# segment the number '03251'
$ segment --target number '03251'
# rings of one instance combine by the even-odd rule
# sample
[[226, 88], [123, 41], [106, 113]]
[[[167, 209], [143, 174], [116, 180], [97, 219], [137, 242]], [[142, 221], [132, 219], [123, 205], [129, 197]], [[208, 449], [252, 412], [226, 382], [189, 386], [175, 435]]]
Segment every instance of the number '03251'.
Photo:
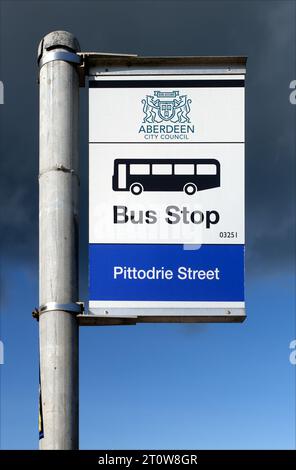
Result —
[[238, 235], [237, 232], [232, 231], [226, 232], [223, 231], [219, 233], [220, 238], [237, 238]]

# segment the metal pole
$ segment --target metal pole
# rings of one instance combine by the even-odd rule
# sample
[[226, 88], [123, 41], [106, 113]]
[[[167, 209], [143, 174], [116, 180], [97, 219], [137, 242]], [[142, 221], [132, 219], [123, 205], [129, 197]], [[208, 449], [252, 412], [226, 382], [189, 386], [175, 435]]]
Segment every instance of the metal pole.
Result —
[[40, 348], [40, 367], [44, 436], [40, 441], [40, 449], [78, 449], [78, 325], [75, 312], [77, 308], [78, 292], [78, 193], [79, 186], [78, 171], [78, 136], [79, 84], [76, 52], [80, 50], [77, 40], [69, 32], [57, 31], [46, 35], [39, 45], [38, 60], [40, 71], [40, 174], [39, 178], [40, 194], [39, 217], [39, 261], [40, 311], [39, 326]]

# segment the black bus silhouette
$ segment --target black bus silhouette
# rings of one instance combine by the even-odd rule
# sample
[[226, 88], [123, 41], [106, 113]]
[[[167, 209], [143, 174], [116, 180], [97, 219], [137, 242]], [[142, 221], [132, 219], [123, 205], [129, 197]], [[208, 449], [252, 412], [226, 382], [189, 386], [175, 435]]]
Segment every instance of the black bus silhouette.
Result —
[[220, 164], [218, 160], [214, 159], [144, 159], [114, 159], [114, 172], [112, 180], [112, 187], [114, 191], [131, 191], [133, 195], [138, 195], [145, 191], [159, 191], [163, 192], [172, 191], [184, 191], [187, 195], [192, 195], [199, 191], [213, 188], [220, 187]]

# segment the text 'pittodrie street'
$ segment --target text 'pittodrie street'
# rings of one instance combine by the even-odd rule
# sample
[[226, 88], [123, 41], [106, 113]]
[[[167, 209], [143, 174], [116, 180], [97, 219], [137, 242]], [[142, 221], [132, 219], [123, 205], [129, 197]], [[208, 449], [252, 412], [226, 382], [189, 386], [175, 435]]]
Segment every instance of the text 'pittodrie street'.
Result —
[[171, 280], [176, 277], [180, 280], [220, 280], [220, 271], [218, 267], [211, 269], [207, 270], [199, 269], [194, 269], [190, 267], [180, 266], [175, 272], [171, 269], [166, 269], [163, 267], [160, 268], [152, 267], [149, 269], [139, 269], [135, 267], [118, 266], [114, 266], [113, 273], [113, 279], [142, 280]]

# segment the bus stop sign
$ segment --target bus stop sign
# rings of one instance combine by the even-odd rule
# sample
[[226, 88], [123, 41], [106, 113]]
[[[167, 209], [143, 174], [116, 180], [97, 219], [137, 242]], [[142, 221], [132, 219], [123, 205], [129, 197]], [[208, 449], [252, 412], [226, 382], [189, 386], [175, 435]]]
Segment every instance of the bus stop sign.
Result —
[[245, 58], [191, 58], [190, 65], [184, 60], [153, 58], [147, 63], [147, 58], [111, 60], [106, 69], [99, 61], [90, 71], [89, 92], [89, 312], [105, 318], [135, 318], [141, 321], [241, 321], [245, 318], [244, 287], [244, 98]]

